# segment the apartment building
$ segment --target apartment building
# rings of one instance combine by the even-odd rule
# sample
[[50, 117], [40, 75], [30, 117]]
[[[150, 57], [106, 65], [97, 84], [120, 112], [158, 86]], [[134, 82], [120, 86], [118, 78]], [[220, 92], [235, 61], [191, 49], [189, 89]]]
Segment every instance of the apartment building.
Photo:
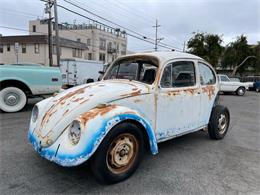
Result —
[[[125, 31], [120, 31], [120, 29], [112, 29], [95, 23], [89, 24], [79, 24], [81, 25], [63, 23], [59, 25], [59, 36], [63, 38], [69, 39], [77, 42], [86, 44], [89, 49], [82, 52], [82, 58], [84, 59], [101, 61], [105, 63], [112, 61], [119, 56], [126, 54], [127, 46], [127, 39]], [[48, 27], [47, 20], [34, 20], [29, 22], [29, 27], [30, 35], [35, 35], [48, 32]], [[53, 34], [56, 32], [53, 24]]]
[[[24, 35], [20, 36], [0, 36], [0, 64], [24, 63], [36, 63], [40, 64], [49, 65], [49, 50], [48, 39], [47, 35]], [[60, 40], [60, 46], [61, 58], [83, 58], [83, 52], [89, 50], [86, 44], [68, 39], [62, 38]], [[57, 64], [56, 47], [55, 42], [55, 36], [53, 39], [53, 65]]]

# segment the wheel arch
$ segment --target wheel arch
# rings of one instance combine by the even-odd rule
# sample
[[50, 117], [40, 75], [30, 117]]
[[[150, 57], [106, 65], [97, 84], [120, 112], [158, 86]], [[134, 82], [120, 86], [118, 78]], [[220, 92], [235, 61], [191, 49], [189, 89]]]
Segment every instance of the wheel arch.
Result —
[[7, 87], [16, 87], [24, 91], [27, 95], [31, 95], [32, 93], [31, 89], [29, 88], [27, 84], [22, 81], [13, 79], [7, 79], [9, 80], [4, 80], [0, 82], [0, 90], [1, 90]]
[[154, 142], [153, 135], [150, 135], [154, 133], [150, 130], [152, 129], [147, 129], [140, 121], [133, 119], [129, 118], [129, 119], [124, 120], [116, 124], [114, 127], [120, 124], [125, 123], [131, 123], [137, 126], [141, 131], [143, 136], [146, 149], [150, 150], [152, 154], [154, 154], [158, 153], [158, 149], [157, 142]]

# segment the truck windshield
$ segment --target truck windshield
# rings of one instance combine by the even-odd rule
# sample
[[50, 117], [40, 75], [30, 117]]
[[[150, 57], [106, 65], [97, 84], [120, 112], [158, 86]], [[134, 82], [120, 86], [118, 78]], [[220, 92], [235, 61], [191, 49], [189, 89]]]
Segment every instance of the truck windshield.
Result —
[[155, 79], [157, 70], [157, 66], [156, 64], [149, 60], [141, 60], [135, 59], [129, 60], [122, 60], [117, 63], [114, 63], [111, 68], [110, 67], [104, 78], [104, 80], [113, 79], [123, 79], [134, 80], [142, 82], [149, 84], [153, 83]]

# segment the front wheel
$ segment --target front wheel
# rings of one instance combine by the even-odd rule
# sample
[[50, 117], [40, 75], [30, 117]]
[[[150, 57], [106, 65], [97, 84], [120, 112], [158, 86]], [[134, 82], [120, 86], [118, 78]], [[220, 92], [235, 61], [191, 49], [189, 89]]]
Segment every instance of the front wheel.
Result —
[[141, 160], [143, 154], [144, 148], [143, 134], [139, 128], [135, 125], [131, 123], [121, 123], [113, 128], [104, 139], [95, 153], [91, 161], [91, 167], [94, 174], [98, 181], [102, 183], [113, 184], [124, 180], [131, 176], [137, 168]]
[[239, 96], [243, 96], [245, 94], [246, 90], [244, 87], [239, 87], [236, 92], [237, 95]]
[[4, 111], [5, 112], [15, 112], [19, 111], [23, 109], [27, 102], [27, 97], [25, 93], [20, 89], [16, 87], [6, 87], [0, 91], [0, 109]]
[[228, 129], [230, 122], [230, 115], [229, 111], [226, 107], [219, 105], [215, 105], [217, 106], [213, 107], [208, 127], [208, 133], [210, 138], [213, 139], [220, 139], [224, 138], [228, 130]]

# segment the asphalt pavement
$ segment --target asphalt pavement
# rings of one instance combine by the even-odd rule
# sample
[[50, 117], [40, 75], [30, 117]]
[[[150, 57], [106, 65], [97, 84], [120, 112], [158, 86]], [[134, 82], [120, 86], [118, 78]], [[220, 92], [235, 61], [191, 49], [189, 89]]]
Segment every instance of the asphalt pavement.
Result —
[[240, 97], [233, 95], [223, 95], [220, 97], [221, 103], [225, 105], [230, 109], [231, 115], [231, 122], [229, 130], [226, 136], [223, 140], [217, 141], [209, 139], [207, 133], [201, 131], [190, 134], [159, 144], [159, 154], [154, 156], [148, 153], [146, 153], [140, 166], [131, 178], [118, 184], [112, 185], [100, 185], [94, 179], [89, 167], [88, 163], [77, 167], [69, 168], [61, 167], [42, 158], [34, 151], [27, 139], [27, 134], [31, 110], [34, 103], [41, 99], [30, 100], [29, 104], [22, 112], [14, 113], [0, 113], [0, 194], [52, 194], [61, 193], [72, 194], [103, 193], [110, 194], [114, 193], [123, 194], [214, 194], [260, 194], [260, 93], [251, 92], [247, 92], [244, 97]]

